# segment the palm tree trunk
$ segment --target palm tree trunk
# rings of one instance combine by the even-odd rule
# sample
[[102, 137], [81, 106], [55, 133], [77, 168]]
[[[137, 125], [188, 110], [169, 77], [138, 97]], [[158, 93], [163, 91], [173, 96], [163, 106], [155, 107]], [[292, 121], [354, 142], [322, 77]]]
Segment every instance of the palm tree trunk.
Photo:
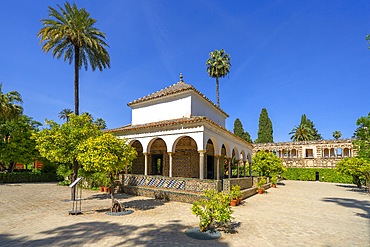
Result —
[[75, 46], [75, 67], [74, 65], [75, 73], [74, 84], [75, 108], [75, 114], [78, 115], [79, 115], [79, 66], [80, 48], [77, 46]]
[[[72, 183], [77, 179], [79, 166], [78, 161], [75, 159], [73, 162], [73, 173], [71, 181]], [[71, 200], [75, 200], [76, 188], [78, 186], [74, 186], [76, 187], [71, 188]]]
[[218, 77], [216, 77], [216, 98], [217, 106], [220, 107], [219, 94], [219, 84]]

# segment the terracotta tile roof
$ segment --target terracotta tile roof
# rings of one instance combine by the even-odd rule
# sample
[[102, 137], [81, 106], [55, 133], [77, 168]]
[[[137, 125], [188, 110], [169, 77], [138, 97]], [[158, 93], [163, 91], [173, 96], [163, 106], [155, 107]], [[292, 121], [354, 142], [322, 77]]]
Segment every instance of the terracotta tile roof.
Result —
[[113, 129], [107, 130], [105, 132], [117, 133], [121, 133], [135, 131], [147, 129], [147, 130], [160, 127], [179, 126], [182, 124], [186, 124], [197, 123], [206, 122], [220, 129], [228, 134], [229, 134], [245, 142], [245, 140], [237, 136], [236, 135], [225, 128], [219, 125], [210, 119], [206, 117], [202, 116], [197, 116], [193, 117], [187, 118], [182, 118], [162, 121], [150, 123], [137, 125], [125, 125], [125, 126]]
[[191, 90], [193, 91], [210, 103], [220, 111], [228, 117], [229, 117], [229, 115], [216, 105], [209, 99], [203, 94], [191, 85], [186, 83], [182, 80], [182, 74], [180, 74], [180, 81], [170, 86], [158, 91], [128, 103], [127, 105], [130, 106], [138, 103], [147, 101], [158, 98], [164, 97], [166, 96], [175, 94], [186, 91]]

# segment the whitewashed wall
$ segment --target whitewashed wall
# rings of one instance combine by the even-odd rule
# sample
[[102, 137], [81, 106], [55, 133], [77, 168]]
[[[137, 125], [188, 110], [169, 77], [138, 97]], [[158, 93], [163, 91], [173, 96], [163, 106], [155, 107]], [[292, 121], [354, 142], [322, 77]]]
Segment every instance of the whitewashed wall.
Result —
[[197, 94], [193, 94], [192, 100], [191, 111], [193, 116], [204, 116], [210, 119], [218, 124], [223, 127], [225, 127], [225, 123], [226, 117], [220, 111], [207, 101]]
[[[165, 120], [176, 119], [184, 117], [190, 117], [191, 111], [191, 99], [190, 95], [182, 95], [173, 97], [175, 96], [162, 98], [158, 100], [152, 100], [144, 103], [139, 105], [132, 108], [132, 125], [143, 124], [161, 121]], [[150, 102], [150, 105], [146, 104]]]
[[219, 111], [216, 107], [194, 92], [189, 91], [184, 93], [173, 95], [136, 104], [132, 108], [132, 125], [143, 124], [186, 117], [195, 116], [205, 116], [225, 128], [225, 122], [226, 116]]

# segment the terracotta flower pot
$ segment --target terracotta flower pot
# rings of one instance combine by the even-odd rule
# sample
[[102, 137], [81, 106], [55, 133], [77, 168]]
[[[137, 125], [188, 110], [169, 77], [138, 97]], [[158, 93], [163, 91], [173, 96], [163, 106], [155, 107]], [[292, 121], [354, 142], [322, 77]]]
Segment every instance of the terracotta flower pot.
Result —
[[237, 200], [235, 199], [231, 199], [230, 204], [230, 206], [237, 206]]
[[272, 188], [276, 188], [276, 184], [272, 184]]
[[104, 192], [104, 186], [99, 186], [99, 190], [100, 192]]
[[264, 193], [264, 189], [258, 189], [257, 192], [258, 190], [258, 194], [263, 194]]
[[110, 188], [108, 187], [104, 187], [104, 192], [110, 192]]
[[238, 199], [238, 204], [241, 204], [243, 199], [244, 198], [240, 197]]

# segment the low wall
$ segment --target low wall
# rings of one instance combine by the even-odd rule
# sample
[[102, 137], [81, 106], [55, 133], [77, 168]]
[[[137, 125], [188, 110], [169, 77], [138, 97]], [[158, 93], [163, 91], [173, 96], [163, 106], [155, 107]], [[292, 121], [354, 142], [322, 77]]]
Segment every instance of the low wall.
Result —
[[167, 201], [175, 201], [188, 203], [192, 203], [197, 201], [202, 197], [202, 193], [196, 193], [187, 191], [183, 191], [167, 189], [154, 188], [150, 187], [128, 186], [124, 186], [123, 188], [123, 192], [128, 194], [135, 195], [143, 196], [157, 199]]
[[[233, 185], [239, 185], [241, 188], [241, 194], [244, 199], [257, 193], [256, 188], [252, 186], [258, 182], [260, 178], [254, 177], [233, 178], [221, 180], [213, 180], [175, 177], [151, 176], [129, 174], [125, 174], [123, 181], [120, 177], [120, 183], [125, 186], [121, 186], [120, 191], [129, 194], [144, 196], [158, 199], [183, 202], [192, 203], [198, 200], [202, 197], [204, 190], [211, 190], [222, 191], [225, 193], [229, 193]], [[271, 186], [267, 183], [264, 187], [267, 189]]]

